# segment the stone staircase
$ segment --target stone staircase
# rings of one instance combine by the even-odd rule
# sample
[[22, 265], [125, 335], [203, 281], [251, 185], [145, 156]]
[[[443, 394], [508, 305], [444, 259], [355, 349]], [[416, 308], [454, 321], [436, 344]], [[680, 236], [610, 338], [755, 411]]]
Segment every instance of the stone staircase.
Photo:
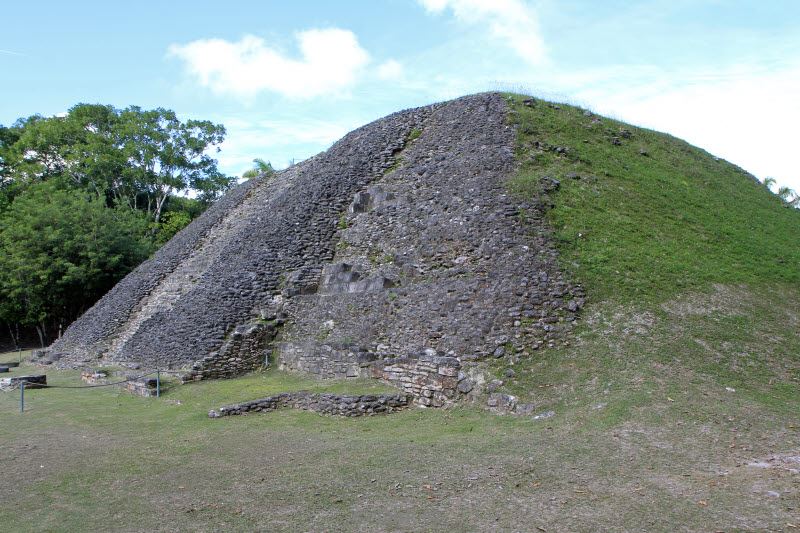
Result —
[[[230, 236], [236, 231], [237, 221], [247, 217], [258, 215], [259, 205], [256, 192], [259, 188], [274, 185], [270, 183], [255, 188], [235, 207], [228, 212], [222, 220], [211, 229], [187, 259], [179, 264], [177, 268], [163, 278], [155, 288], [138, 304], [129, 317], [115, 333], [103, 355], [104, 359], [115, 360], [125, 345], [136, 333], [145, 322], [159, 312], [169, 311], [183, 295], [191, 291], [206, 271], [220, 256], [229, 240]], [[197, 354], [199, 359], [205, 354]]]

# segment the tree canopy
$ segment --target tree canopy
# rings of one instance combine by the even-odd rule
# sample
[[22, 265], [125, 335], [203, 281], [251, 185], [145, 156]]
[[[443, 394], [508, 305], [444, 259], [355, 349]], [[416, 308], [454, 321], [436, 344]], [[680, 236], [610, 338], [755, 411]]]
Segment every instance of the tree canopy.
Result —
[[[41, 335], [74, 319], [120, 279], [204, 210], [206, 206], [236, 182], [219, 171], [214, 156], [225, 137], [225, 127], [205, 120], [180, 120], [173, 111], [161, 108], [146, 111], [134, 105], [121, 110], [109, 105], [77, 104], [63, 116], [45, 117], [38, 115], [20, 119], [8, 127], [0, 126], [0, 321], [37, 327]], [[194, 198], [182, 196], [191, 191]]]
[[44, 181], [57, 177], [65, 179], [71, 186], [87, 190], [107, 199], [110, 205], [125, 205], [146, 210], [156, 224], [159, 220], [169, 195], [194, 190], [202, 202], [211, 201], [233, 184], [234, 179], [219, 172], [216, 160], [209, 155], [209, 151], [218, 151], [225, 135], [224, 126], [207, 121], [197, 120], [180, 121], [173, 111], [161, 108], [146, 110], [133, 106], [120, 110], [110, 106], [91, 104], [77, 104], [63, 117], [44, 118], [38, 115], [17, 121], [11, 128], [3, 128], [0, 132], [0, 176], [23, 185]]
[[155, 246], [147, 236], [148, 222], [144, 213], [123, 207], [108, 208], [103, 200], [79, 190], [67, 188], [55, 180], [33, 185], [16, 199], [0, 218], [0, 317], [7, 322], [37, 327], [41, 335], [47, 335], [47, 325], [65, 325], [78, 316], [114, 285], [122, 273], [127, 273], [149, 255]]

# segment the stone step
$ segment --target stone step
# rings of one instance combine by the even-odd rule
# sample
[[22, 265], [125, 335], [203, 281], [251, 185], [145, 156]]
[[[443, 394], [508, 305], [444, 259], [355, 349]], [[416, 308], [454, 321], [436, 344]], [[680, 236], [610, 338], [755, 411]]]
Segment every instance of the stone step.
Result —
[[166, 276], [147, 297], [143, 299], [128, 319], [116, 333], [105, 355], [109, 359], [113, 359], [123, 350], [125, 345], [137, 332], [144, 323], [158, 312], [169, 311], [188, 292], [193, 288], [195, 280], [199, 279], [208, 268], [217, 259], [228, 242], [227, 238], [235, 228], [237, 222], [259, 208], [251, 199], [245, 199], [228, 213], [219, 223], [212, 228], [203, 240], [187, 259], [180, 264], [173, 272]]

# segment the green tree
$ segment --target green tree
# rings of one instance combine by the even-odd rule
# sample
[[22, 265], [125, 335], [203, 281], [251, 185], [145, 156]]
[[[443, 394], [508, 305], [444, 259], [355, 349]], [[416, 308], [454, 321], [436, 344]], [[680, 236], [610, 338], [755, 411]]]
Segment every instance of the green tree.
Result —
[[170, 196], [167, 202], [155, 235], [155, 244], [159, 247], [164, 244], [205, 210], [207, 204], [199, 199], [182, 196]]
[[[44, 117], [37, 115], [19, 120], [9, 127], [0, 127], [0, 321], [37, 328], [43, 341], [54, 330], [74, 319], [135, 266], [197, 216], [235, 181], [219, 172], [214, 155], [225, 136], [224, 126], [201, 120], [180, 121], [172, 111], [161, 108], [147, 111], [134, 106], [121, 110], [108, 105], [78, 104], [61, 117]], [[180, 194], [193, 189], [198, 198], [186, 198]]]
[[192, 120], [182, 123], [172, 111], [160, 108], [150, 111], [143, 111], [137, 107], [129, 107], [120, 114], [121, 123], [122, 149], [128, 164], [123, 174], [127, 182], [135, 184], [135, 188], [146, 193], [146, 209], [155, 223], [159, 222], [167, 199], [172, 195], [192, 189], [198, 193], [199, 198], [209, 201], [232, 185], [233, 180], [218, 171], [216, 162], [206, 151], [217, 146], [224, 140], [225, 130], [223, 126], [206, 121]]
[[242, 174], [242, 178], [248, 180], [260, 176], [265, 176], [270, 177], [274, 175], [275, 171], [270, 162], [260, 158], [253, 159], [254, 168], [247, 170]]
[[65, 116], [45, 118], [37, 115], [18, 121], [13, 127], [0, 130], [0, 176], [20, 187], [57, 178], [73, 187], [87, 190], [106, 200], [111, 205], [124, 205], [145, 210], [157, 225], [169, 196], [193, 189], [206, 204], [230, 187], [234, 180], [219, 172], [216, 161], [208, 153], [218, 150], [226, 132], [222, 125], [196, 120], [180, 121], [173, 111], [160, 108], [148, 111], [134, 106], [121, 110], [108, 106], [92, 104], [77, 104]]
[[177, 233], [191, 222], [191, 216], [186, 211], [167, 211], [162, 216], [155, 238], [155, 244], [159, 247], [166, 243]]
[[0, 320], [36, 327], [43, 346], [55, 331], [59, 331], [83, 312], [153, 251], [153, 244], [147, 236], [148, 221], [142, 213], [124, 208], [108, 208], [104, 200], [86, 192], [69, 188], [57, 179], [32, 185], [15, 199], [0, 217]]
[[12, 171], [12, 164], [14, 157], [12, 148], [19, 138], [20, 133], [17, 128], [9, 128], [0, 126], [0, 213], [2, 213], [10, 204], [13, 199], [18, 193], [20, 188], [13, 176]]

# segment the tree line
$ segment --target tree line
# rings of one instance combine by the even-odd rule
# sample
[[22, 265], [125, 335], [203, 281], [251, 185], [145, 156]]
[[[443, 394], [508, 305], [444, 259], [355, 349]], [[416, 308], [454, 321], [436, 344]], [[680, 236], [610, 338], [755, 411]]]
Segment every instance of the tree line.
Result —
[[15, 344], [26, 330], [35, 331], [43, 347], [117, 282], [187, 224], [236, 181], [220, 172], [213, 156], [225, 138], [225, 127], [205, 120], [179, 120], [173, 111], [161, 108], [146, 111], [134, 105], [121, 110], [109, 105], [77, 104], [63, 116], [45, 117], [38, 115], [20, 119], [8, 127], [0, 126], [0, 318]]

